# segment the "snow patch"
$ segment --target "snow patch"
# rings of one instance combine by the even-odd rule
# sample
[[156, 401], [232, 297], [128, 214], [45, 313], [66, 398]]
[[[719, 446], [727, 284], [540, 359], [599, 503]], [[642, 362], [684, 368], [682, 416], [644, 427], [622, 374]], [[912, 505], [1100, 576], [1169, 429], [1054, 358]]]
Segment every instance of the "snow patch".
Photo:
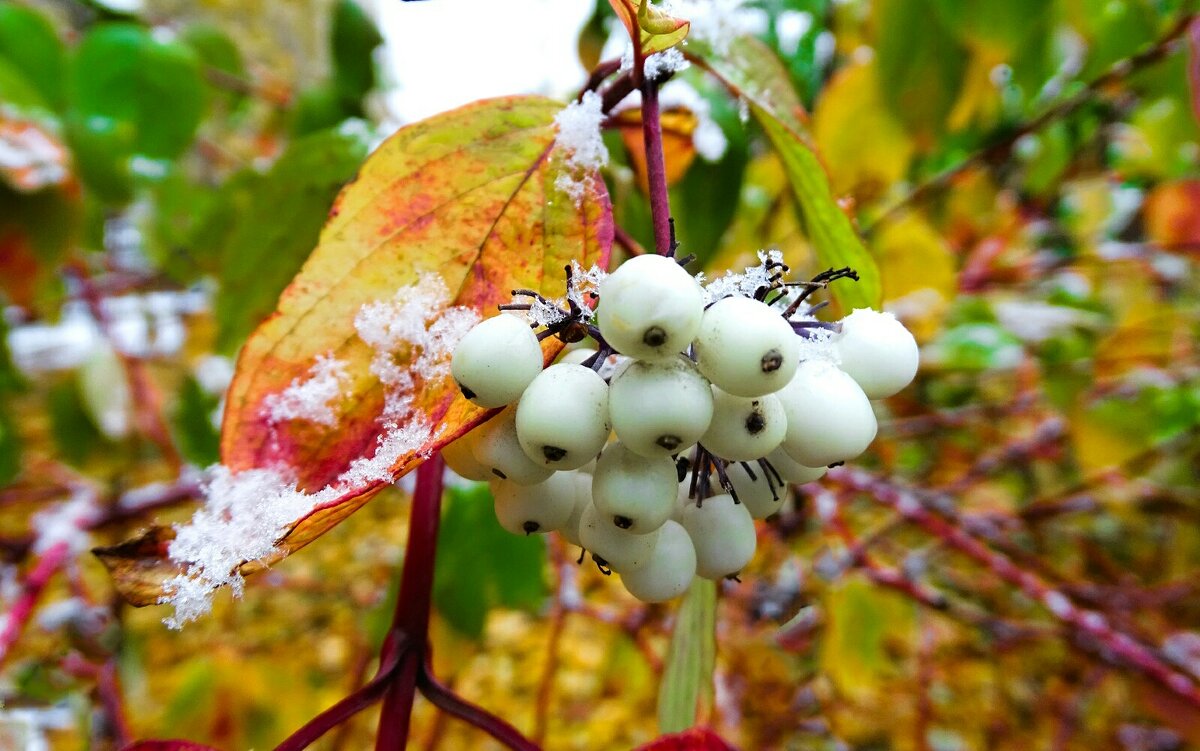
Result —
[[[174, 630], [210, 611], [214, 590], [227, 585], [237, 598], [243, 593], [244, 579], [238, 569], [245, 562], [265, 560], [278, 551], [277, 543], [293, 524], [321, 505], [379, 482], [390, 481], [393, 466], [403, 455], [421, 448], [433, 438], [436, 431], [424, 415], [411, 409], [417, 386], [428, 387], [449, 376], [449, 360], [459, 340], [480, 319], [477, 311], [449, 304], [453, 298], [439, 274], [425, 272], [416, 284], [399, 290], [392, 299], [363, 304], [354, 321], [358, 336], [376, 351], [370, 369], [384, 386], [387, 394], [381, 432], [372, 455], [356, 458], [334, 482], [314, 493], [303, 492], [287, 472], [274, 469], [257, 469], [235, 472], [221, 465], [211, 467], [201, 489], [206, 500], [188, 524], [176, 526], [176, 537], [167, 548], [170, 559], [184, 567], [184, 573], [165, 581], [166, 594], [159, 602], [173, 604], [175, 613], [163, 621]], [[310, 369], [310, 378], [291, 384], [275, 403], [281, 413], [304, 412], [309, 420], [321, 413], [347, 379], [343, 364], [325, 355]]]
[[746, 0], [672, 0], [664, 5], [664, 9], [673, 16], [688, 19], [691, 23], [689, 37], [707, 43], [717, 55], [727, 55], [731, 42], [739, 36], [760, 34], [766, 31], [770, 23], [770, 17], [764, 10], [747, 6]]
[[32, 525], [35, 535], [32, 551], [35, 555], [41, 555], [64, 542], [72, 554], [81, 553], [90, 547], [90, 539], [86, 529], [99, 518], [100, 512], [95, 503], [94, 494], [88, 490], [82, 489], [77, 491], [71, 499], [35, 514], [32, 519]]
[[566, 193], [578, 204], [584, 197], [592, 173], [607, 164], [609, 155], [602, 138], [601, 125], [605, 117], [602, 111], [602, 98], [597, 92], [589, 91], [579, 100], [570, 104], [556, 115], [555, 123], [559, 129], [554, 144], [566, 153], [566, 169], [557, 176], [555, 183], [556, 188]]
[[263, 402], [263, 410], [268, 420], [274, 423], [290, 420], [305, 420], [332, 427], [336, 424], [336, 417], [330, 402], [338, 397], [349, 378], [346, 368], [346, 363], [333, 357], [332, 353], [318, 356], [308, 372], [308, 377], [303, 379], [296, 377], [281, 393], [268, 395]]

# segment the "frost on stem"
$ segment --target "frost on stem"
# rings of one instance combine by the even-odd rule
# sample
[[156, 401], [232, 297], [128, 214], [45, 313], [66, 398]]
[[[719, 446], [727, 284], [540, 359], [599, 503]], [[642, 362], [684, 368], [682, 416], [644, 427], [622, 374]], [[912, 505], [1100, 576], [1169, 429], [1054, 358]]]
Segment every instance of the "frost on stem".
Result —
[[565, 297], [552, 299], [539, 297], [532, 299], [526, 317], [530, 323], [546, 327], [550, 327], [565, 320], [572, 302], [580, 312], [580, 320], [585, 323], [591, 323], [595, 314], [592, 306], [594, 294], [598, 293], [600, 284], [608, 274], [596, 264], [586, 271], [576, 260], [572, 260]]
[[[375, 352], [370, 368], [386, 390], [385, 409], [379, 419], [381, 430], [372, 455], [354, 459], [336, 480], [315, 493], [303, 492], [288, 468], [255, 469], [237, 472], [218, 464], [210, 469], [202, 490], [205, 501], [188, 524], [178, 526], [168, 550], [169, 558], [185, 570], [165, 583], [166, 595], [159, 602], [173, 604], [176, 612], [163, 622], [176, 629], [210, 611], [214, 590], [227, 585], [237, 597], [245, 585], [239, 569], [243, 563], [265, 559], [278, 551], [278, 542], [296, 522], [321, 505], [361, 491], [374, 484], [392, 480], [392, 469], [400, 458], [429, 444], [436, 431], [425, 416], [412, 408], [417, 388], [430, 388], [449, 377], [449, 360], [456, 344], [480, 318], [473, 309], [448, 305], [453, 300], [440, 275], [423, 273], [416, 284], [399, 290], [392, 299], [363, 304], [354, 321], [357, 333]], [[338, 396], [349, 380], [343, 364], [326, 356], [317, 359], [308, 379], [294, 381], [265, 408], [272, 413], [303, 407], [310, 416]]]
[[306, 378], [295, 378], [288, 387], [278, 394], [268, 395], [263, 402], [264, 415], [273, 423], [301, 419], [332, 427], [336, 422], [336, 417], [330, 403], [340, 395], [345, 384], [349, 377], [346, 371], [346, 363], [333, 357], [332, 352], [317, 357]]
[[556, 115], [555, 122], [559, 130], [554, 145], [565, 152], [565, 169], [556, 178], [555, 187], [569, 195], [577, 204], [581, 202], [588, 188], [592, 173], [607, 164], [609, 155], [602, 138], [601, 124], [605, 117], [602, 111], [602, 98], [597, 92], [589, 91], [579, 100], [570, 104]]

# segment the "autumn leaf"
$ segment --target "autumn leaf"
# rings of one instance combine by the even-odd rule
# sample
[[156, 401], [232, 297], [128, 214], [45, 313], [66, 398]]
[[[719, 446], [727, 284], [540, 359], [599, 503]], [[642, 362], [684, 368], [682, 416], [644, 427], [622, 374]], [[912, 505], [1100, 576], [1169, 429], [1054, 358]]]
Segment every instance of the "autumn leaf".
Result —
[[843, 311], [864, 307], [878, 307], [881, 299], [880, 281], [875, 263], [855, 230], [850, 217], [839, 205], [833, 194], [829, 177], [808, 134], [804, 108], [791, 84], [787, 71], [767, 46], [754, 37], [742, 36], [731, 40], [724, 55], [714, 55], [709, 45], [696, 41], [688, 47], [688, 56], [720, 78], [733, 93], [745, 101], [782, 161], [819, 263], [828, 267], [848, 266], [858, 271], [859, 282], [831, 285], [831, 293]]
[[692, 728], [682, 732], [663, 736], [647, 744], [638, 747], [635, 751], [736, 751], [736, 748], [723, 739], [712, 730], [705, 728]]
[[[313, 494], [313, 505], [278, 537], [270, 554], [239, 566], [243, 574], [264, 568], [319, 537], [442, 446], [487, 419], [490, 413], [463, 400], [441, 361], [434, 364], [419, 346], [399, 340], [383, 347], [401, 310], [417, 314], [421, 335], [436, 341], [440, 322], [490, 316], [515, 288], [532, 288], [554, 298], [564, 295], [564, 267], [574, 259], [584, 266], [607, 264], [612, 237], [611, 209], [602, 180], [594, 173], [577, 171], [556, 144], [554, 119], [563, 105], [542, 97], [512, 97], [478, 102], [401, 129], [369, 157], [358, 176], [338, 197], [316, 249], [280, 300], [277, 311], [255, 331], [243, 349], [227, 398], [221, 445], [224, 466], [232, 473], [270, 468], [294, 478], [296, 491]], [[99, 551], [127, 599], [140, 606], [158, 601], [165, 591], [155, 577], [174, 565], [161, 559], [168, 530], [153, 531], [150, 545], [126, 545]], [[320, 376], [333, 378], [333, 387], [320, 410], [294, 419], [285, 408], [288, 388], [301, 390]], [[548, 362], [562, 345], [551, 338], [542, 345]], [[577, 185], [578, 203], [564, 191]]]
[[670, 48], [676, 45], [686, 37], [690, 29], [690, 22], [672, 16], [660, 9], [650, 5], [649, 0], [643, 0], [639, 3], [632, 0], [609, 0], [610, 5], [630, 35], [631, 40], [640, 40], [642, 53], [647, 56]]
[[120, 751], [218, 751], [213, 747], [195, 743], [189, 740], [140, 740], [135, 743], [126, 746]]
[[665, 670], [660, 687], [658, 703], [659, 729], [664, 732], [684, 730], [695, 723], [698, 703], [702, 700], [711, 700], [711, 684], [716, 652], [715, 636], [716, 588], [710, 580], [696, 579], [690, 588], [679, 612], [670, 645]]
[[[660, 116], [667, 185], [672, 186], [684, 177], [696, 156], [693, 135], [698, 123], [698, 117], [690, 110], [683, 107], [674, 107], [663, 111]], [[619, 129], [626, 148], [626, 152], [643, 192], [649, 192], [641, 113], [641, 109], [628, 109], [614, 115], [612, 119]]]

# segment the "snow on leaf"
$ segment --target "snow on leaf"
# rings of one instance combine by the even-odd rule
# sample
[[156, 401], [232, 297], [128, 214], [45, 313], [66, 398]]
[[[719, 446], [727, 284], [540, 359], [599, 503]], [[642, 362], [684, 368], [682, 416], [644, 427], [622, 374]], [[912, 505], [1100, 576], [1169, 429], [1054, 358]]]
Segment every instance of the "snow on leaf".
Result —
[[70, 180], [68, 149], [51, 132], [37, 122], [26, 118], [7, 108], [0, 108], [0, 178], [16, 190], [24, 192], [35, 192], [51, 186], [63, 185]]
[[[591, 166], [571, 175], [580, 188], [578, 203], [557, 186], [560, 176], [572, 168], [555, 123], [563, 104], [540, 97], [511, 97], [479, 102], [400, 129], [368, 158], [358, 177], [340, 194], [315, 250], [281, 298], [277, 311], [258, 328], [242, 350], [227, 396], [222, 435], [222, 465], [210, 473], [206, 503], [189, 526], [153, 529], [134, 540], [96, 551], [126, 599], [139, 606], [174, 598], [177, 623], [202, 612], [214, 586], [242, 587], [242, 576], [269, 566], [316, 539], [437, 450], [491, 416], [461, 397], [446, 368], [454, 343], [480, 317], [491, 316], [515, 288], [531, 288], [553, 298], [564, 294], [564, 267], [576, 260], [584, 267], [606, 267], [612, 240], [611, 208], [603, 182]], [[315, 419], [272, 420], [272, 405], [286, 412], [284, 394], [322, 376], [313, 366], [321, 356], [343, 363], [336, 396], [323, 400], [324, 390], [306, 405], [323, 404], [331, 414]], [[548, 362], [562, 346], [551, 338], [542, 345]]]
[[601, 125], [605, 117], [602, 111], [602, 98], [596, 91], [589, 91], [579, 100], [570, 104], [555, 116], [555, 123], [559, 129], [554, 144], [566, 152], [567, 170], [560, 173], [556, 179], [556, 188], [566, 193], [577, 203], [582, 199], [587, 191], [591, 174], [608, 163], [609, 155], [602, 138]]
[[339, 396], [343, 384], [348, 377], [345, 370], [345, 363], [326, 353], [317, 357], [306, 378], [295, 378], [288, 387], [278, 394], [269, 395], [264, 401], [264, 408], [269, 419], [273, 422], [296, 419], [304, 419], [331, 426], [336, 422], [334, 412], [328, 403]]

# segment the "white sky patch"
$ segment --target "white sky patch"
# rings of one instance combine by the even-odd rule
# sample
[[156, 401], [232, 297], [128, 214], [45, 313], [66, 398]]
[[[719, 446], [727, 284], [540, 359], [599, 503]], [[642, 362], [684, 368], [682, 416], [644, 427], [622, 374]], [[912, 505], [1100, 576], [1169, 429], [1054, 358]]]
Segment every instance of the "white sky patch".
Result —
[[602, 111], [602, 98], [596, 91], [589, 91], [578, 101], [573, 102], [556, 115], [555, 122], [558, 128], [555, 145], [566, 152], [565, 170], [556, 177], [555, 187], [566, 193], [577, 203], [582, 200], [592, 173], [607, 164], [609, 155], [602, 138], [601, 124], [605, 117]]
[[594, 0], [508, 0], [502, 3], [465, 0], [436, 0], [432, 2], [397, 2], [393, 0], [373, 0], [367, 4], [375, 10], [386, 44], [383, 54], [384, 75], [395, 86], [385, 101], [402, 123], [412, 122], [483, 98], [522, 93], [544, 94], [564, 99], [577, 90], [587, 75], [579, 60], [577, 45], [579, 31], [594, 11]]
[[336, 424], [336, 415], [330, 403], [339, 397], [349, 378], [346, 368], [346, 363], [333, 357], [332, 353], [318, 356], [308, 372], [308, 377], [303, 379], [297, 377], [281, 393], [268, 395], [263, 401], [263, 412], [272, 423], [290, 420], [305, 420], [332, 427]]
[[[293, 524], [320, 505], [377, 482], [391, 481], [393, 467], [401, 457], [426, 445], [436, 432], [425, 416], [412, 410], [413, 391], [449, 377], [450, 356], [461, 337], [480, 320], [476, 310], [450, 304], [452, 297], [439, 273], [424, 273], [415, 285], [398, 290], [393, 299], [365, 303], [354, 320], [359, 337], [376, 351], [370, 368], [387, 390], [387, 401], [381, 421], [382, 430], [372, 455], [356, 458], [334, 482], [313, 494], [299, 490], [294, 479], [277, 470], [257, 469], [235, 473], [219, 464], [211, 469], [202, 490], [206, 500], [188, 524], [176, 526], [176, 537], [168, 547], [169, 558], [185, 567], [185, 572], [165, 582], [166, 594], [159, 602], [174, 604], [175, 613], [163, 621], [174, 630], [210, 611], [214, 591], [228, 585], [236, 598], [243, 592], [244, 580], [238, 569], [244, 562], [266, 559], [277, 551], [277, 543]], [[310, 416], [322, 415], [320, 407], [339, 395], [347, 380], [345, 365], [325, 355], [314, 364], [307, 379], [299, 379], [285, 390], [296, 402], [285, 407], [283, 398], [275, 403], [283, 412], [294, 407]]]

